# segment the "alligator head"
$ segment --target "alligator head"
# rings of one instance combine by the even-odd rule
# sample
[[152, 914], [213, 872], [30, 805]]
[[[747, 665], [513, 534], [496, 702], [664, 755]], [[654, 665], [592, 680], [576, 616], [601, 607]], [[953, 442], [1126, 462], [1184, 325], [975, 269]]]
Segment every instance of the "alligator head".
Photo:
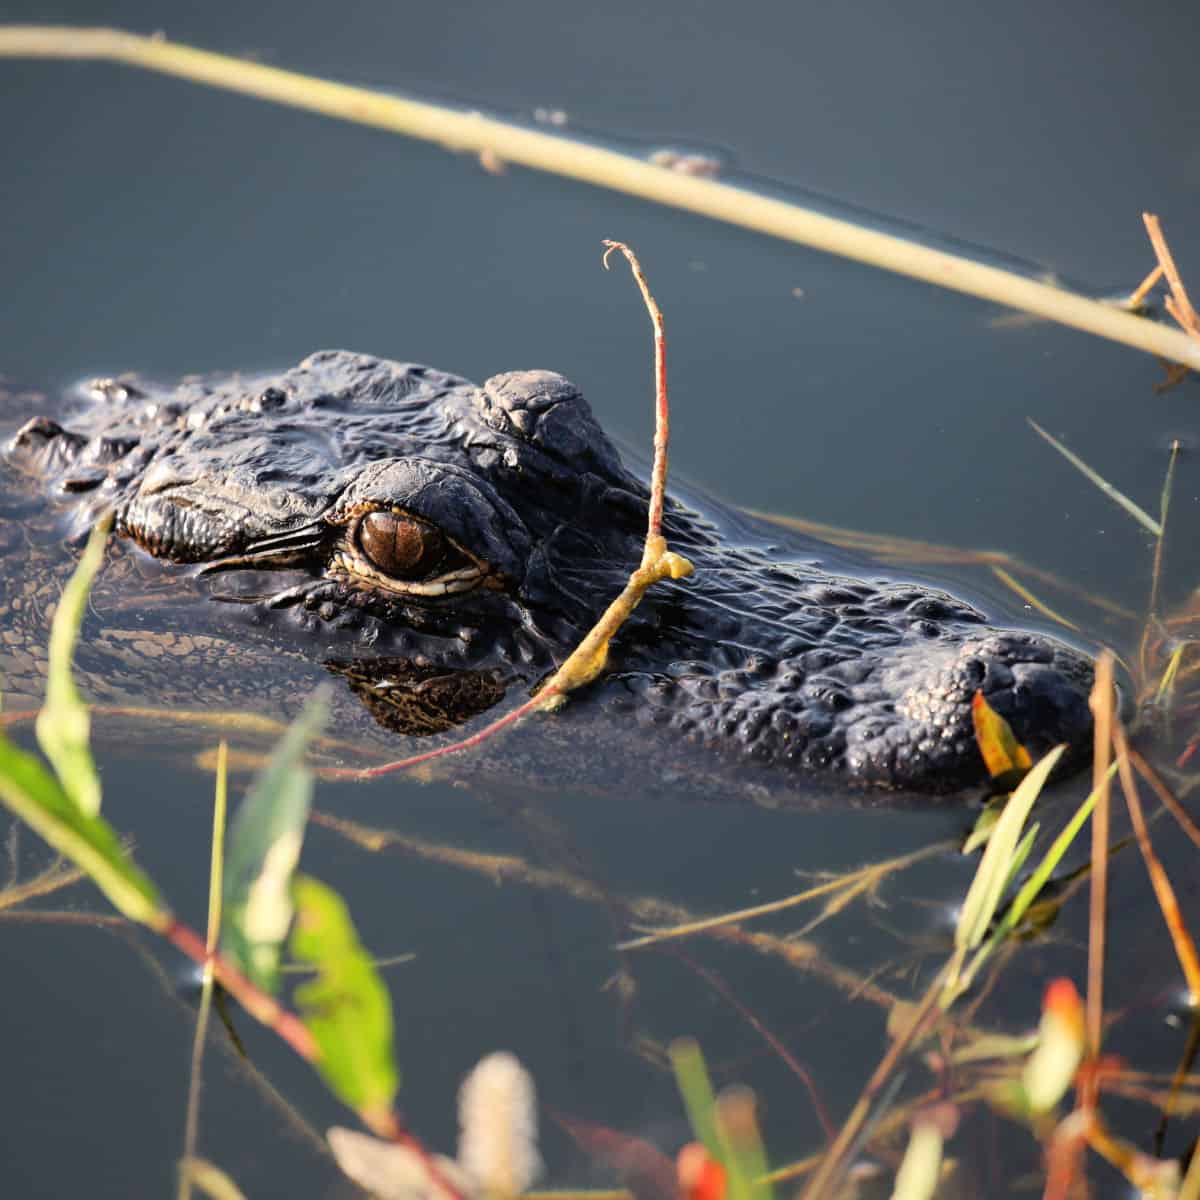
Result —
[[[406, 733], [438, 732], [483, 711], [516, 685], [525, 693], [559, 664], [615, 594], [640, 556], [648, 506], [646, 488], [626, 470], [577, 389], [556, 373], [532, 371], [496, 375], [481, 387], [432, 369], [331, 350], [318, 353], [279, 376], [201, 378], [165, 391], [134, 380], [93, 383], [89, 407], [66, 427], [41, 417], [27, 423], [8, 445], [9, 459], [44, 482], [78, 535], [111, 510], [117, 532], [160, 560], [193, 565], [211, 594], [311, 645], [362, 695], [379, 721]], [[695, 578], [656, 587], [616, 639], [607, 676], [589, 687], [585, 700], [614, 702], [639, 723], [758, 762], [866, 787], [947, 793], [982, 779], [985, 771], [972, 734], [971, 699], [981, 690], [1033, 752], [1063, 741], [1081, 752], [1088, 740], [1091, 662], [1077, 651], [1038, 633], [993, 628], [979, 611], [942, 591], [880, 578], [878, 568], [830, 573], [815, 561], [831, 549], [750, 528], [734, 542], [698, 512], [670, 501], [664, 528], [670, 544], [696, 564]]]

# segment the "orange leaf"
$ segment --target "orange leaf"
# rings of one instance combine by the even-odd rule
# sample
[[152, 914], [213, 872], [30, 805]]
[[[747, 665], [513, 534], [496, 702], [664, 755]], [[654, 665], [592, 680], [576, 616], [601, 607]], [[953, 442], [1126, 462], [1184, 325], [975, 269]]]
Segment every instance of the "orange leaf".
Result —
[[1032, 761], [1028, 752], [1015, 737], [1008, 723], [988, 704], [981, 691], [977, 691], [972, 701], [972, 715], [976, 739], [989, 774], [993, 779], [1012, 774], [1023, 776], [1031, 767]]

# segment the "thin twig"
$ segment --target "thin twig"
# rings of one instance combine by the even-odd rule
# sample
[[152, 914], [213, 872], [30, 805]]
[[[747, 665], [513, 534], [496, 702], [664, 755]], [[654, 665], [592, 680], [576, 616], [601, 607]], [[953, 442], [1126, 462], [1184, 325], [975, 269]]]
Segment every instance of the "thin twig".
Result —
[[1163, 277], [1164, 273], [1161, 263], [1154, 268], [1130, 295], [1125, 302], [1125, 306], [1130, 309], [1138, 309], [1151, 291]]
[[1152, 620], [1157, 616], [1166, 530], [1176, 464], [1180, 448], [1180, 441], [1173, 438], [1165, 477], [1160, 499], [1159, 532], [1156, 540], [1152, 568], [1151, 590], [1148, 608], [1148, 618]]
[[626, 244], [606, 238], [602, 243], [606, 248], [602, 260], [604, 267], [608, 269], [610, 255], [615, 251], [621, 252], [627, 260], [644, 299], [652, 324], [654, 336], [655, 421], [654, 452], [651, 480], [651, 496], [647, 536], [642, 563], [643, 567], [649, 565], [652, 544], [661, 534], [668, 460], [667, 452], [669, 439], [669, 412], [666, 367], [666, 348], [663, 318], [660, 309], [652, 295], [637, 257]]
[[[1093, 1059], [1099, 1057], [1103, 1027], [1103, 985], [1105, 950], [1107, 883], [1109, 844], [1110, 780], [1109, 776], [1114, 698], [1112, 654], [1106, 650], [1097, 659], [1094, 683], [1089, 702], [1094, 722], [1093, 791], [1097, 791], [1097, 800], [1092, 819], [1092, 831], [1086, 1024], [1089, 1052]], [[1081, 1097], [1082, 1107], [1092, 1109], [1095, 1099], [1094, 1094]]]
[[1193, 1003], [1200, 998], [1200, 960], [1194, 944], [1183, 923], [1174, 889], [1152, 846], [1130, 762], [1124, 731], [1119, 720], [1114, 720], [1112, 724], [1113, 747], [1117, 755], [1119, 773], [1131, 821], [1163, 918], [1171, 937]]
[[742, 1018], [759, 1034], [806, 1090], [827, 1142], [833, 1142], [835, 1131], [815, 1082], [806, 1066], [798, 1060], [773, 1032], [737, 995], [718, 973], [675, 947], [667, 947], [663, 950], [681, 961], [727, 1001]]
[[694, 567], [687, 559], [669, 550], [661, 531], [668, 463], [669, 411], [666, 377], [665, 340], [661, 313], [649, 289], [636, 254], [624, 243], [605, 239], [604, 266], [615, 249], [626, 257], [652, 319], [655, 343], [655, 422], [654, 455], [647, 529], [640, 566], [631, 573], [624, 588], [545, 685], [531, 699], [465, 739], [375, 767], [363, 769], [325, 769], [322, 778], [347, 778], [363, 782], [475, 747], [538, 709], [552, 709], [564, 702], [566, 694], [594, 680], [606, 667], [609, 643], [652, 585], [666, 579], [680, 579], [691, 575]]
[[1200, 319], [1192, 305], [1161, 228], [1159, 217], [1150, 213], [1142, 213], [1146, 230], [1171, 293], [1166, 302], [1167, 311], [1185, 331], [1200, 338]]
[[338, 83], [114, 29], [12, 25], [0, 29], [0, 57], [112, 60], [427, 141], [488, 157], [489, 162], [510, 162], [617, 191], [864, 263], [1073, 327], [1200, 369], [1200, 346], [1184, 333], [1107, 304], [1031, 278], [717, 180], [686, 175], [638, 157], [488, 117]]
[[1155, 792], [1160, 801], [1171, 813], [1184, 832], [1195, 845], [1200, 849], [1200, 829], [1170, 790], [1140, 753], [1131, 747], [1128, 752], [1133, 765]]

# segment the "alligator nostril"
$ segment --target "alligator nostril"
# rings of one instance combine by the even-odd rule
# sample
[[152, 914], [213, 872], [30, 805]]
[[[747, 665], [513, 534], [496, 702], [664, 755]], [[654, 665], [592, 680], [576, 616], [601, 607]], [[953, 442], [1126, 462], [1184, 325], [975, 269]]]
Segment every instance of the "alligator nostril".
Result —
[[1015, 734], [1031, 751], [1042, 753], [1060, 742], [1077, 749], [1086, 745], [1091, 736], [1092, 718], [1087, 698], [1090, 681], [1090, 667], [1084, 660], [1055, 655], [1059, 662], [1054, 665], [1039, 663], [1018, 663], [1006, 672], [1012, 679], [1011, 686], [996, 693], [993, 704], [1012, 726]]

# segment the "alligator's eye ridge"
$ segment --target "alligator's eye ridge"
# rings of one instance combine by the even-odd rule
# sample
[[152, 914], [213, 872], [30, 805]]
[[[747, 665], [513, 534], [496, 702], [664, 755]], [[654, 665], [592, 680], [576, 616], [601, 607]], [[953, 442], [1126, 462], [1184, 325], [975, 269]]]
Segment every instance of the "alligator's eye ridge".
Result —
[[374, 511], [364, 515], [358, 526], [358, 541], [360, 549], [370, 563], [381, 572], [398, 579], [421, 579], [433, 573], [446, 559], [450, 548], [444, 535], [434, 527], [408, 516], [386, 511]]

